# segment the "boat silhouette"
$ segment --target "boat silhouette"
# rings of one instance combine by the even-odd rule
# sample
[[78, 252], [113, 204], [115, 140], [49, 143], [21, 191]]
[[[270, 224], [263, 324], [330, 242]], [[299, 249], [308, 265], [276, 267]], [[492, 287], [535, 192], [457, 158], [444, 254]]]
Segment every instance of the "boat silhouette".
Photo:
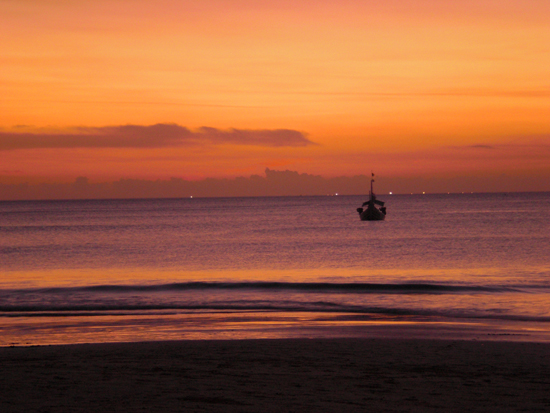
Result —
[[[386, 216], [386, 208], [383, 201], [377, 200], [373, 190], [374, 177], [374, 173], [372, 173], [370, 191], [369, 196], [369, 200], [363, 203], [361, 208], [357, 208], [361, 221], [367, 221], [384, 220]], [[366, 206], [366, 209], [362, 208]]]

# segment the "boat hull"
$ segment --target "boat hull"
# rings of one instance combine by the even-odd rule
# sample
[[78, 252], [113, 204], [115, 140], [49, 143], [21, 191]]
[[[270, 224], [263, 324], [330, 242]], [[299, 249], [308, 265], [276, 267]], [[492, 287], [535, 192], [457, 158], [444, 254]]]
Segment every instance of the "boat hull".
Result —
[[359, 213], [361, 221], [372, 221], [385, 220], [386, 215], [381, 211], [377, 208], [368, 206], [370, 207], [367, 208]]

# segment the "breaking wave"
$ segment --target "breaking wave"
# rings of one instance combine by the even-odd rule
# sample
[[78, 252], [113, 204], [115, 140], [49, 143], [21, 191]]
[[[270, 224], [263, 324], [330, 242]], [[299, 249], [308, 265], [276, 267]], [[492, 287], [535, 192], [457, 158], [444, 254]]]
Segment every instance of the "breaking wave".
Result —
[[[490, 285], [472, 285], [424, 283], [369, 283], [285, 282], [250, 281], [246, 282], [190, 282], [147, 285], [97, 285], [32, 289], [0, 289], [0, 317], [43, 317], [143, 315], [194, 312], [223, 312], [241, 314], [248, 312], [290, 312], [329, 313], [334, 315], [369, 318], [386, 317], [409, 319], [439, 319], [460, 318], [550, 322], [550, 317], [543, 313], [539, 316], [510, 313], [496, 309], [483, 308], [489, 296], [497, 297], [501, 294], [521, 294], [542, 291], [547, 294], [548, 286]], [[484, 305], [460, 309], [447, 305], [427, 305], [428, 296], [446, 295], [458, 297], [480, 295], [475, 301]], [[413, 300], [405, 304], [406, 295]]]
[[[522, 290], [522, 287], [510, 286], [455, 285], [424, 283], [401, 283], [397, 284], [363, 283], [284, 282], [194, 282], [148, 285], [100, 285], [76, 287], [8, 290], [2, 290], [7, 291], [26, 293], [30, 292], [56, 294], [79, 292], [104, 293], [161, 292], [200, 290], [246, 290], [319, 292], [328, 293], [332, 292], [343, 293], [366, 294], [370, 293], [423, 294], [468, 293], [487, 293], [516, 292]], [[531, 290], [537, 286], [529, 286]]]

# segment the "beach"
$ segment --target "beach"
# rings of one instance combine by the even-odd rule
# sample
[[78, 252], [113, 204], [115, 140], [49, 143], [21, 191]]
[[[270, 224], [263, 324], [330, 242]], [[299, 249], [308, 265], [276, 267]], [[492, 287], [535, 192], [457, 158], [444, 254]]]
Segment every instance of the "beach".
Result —
[[95, 412], [106, 411], [129, 412], [183, 411], [190, 412], [270, 412], [313, 411], [335, 412], [366, 411], [444, 411], [448, 412], [481, 411], [550, 411], [550, 343], [458, 340], [386, 339], [291, 339], [287, 340], [253, 340], [179, 341], [19, 347], [0, 347], [0, 412]]

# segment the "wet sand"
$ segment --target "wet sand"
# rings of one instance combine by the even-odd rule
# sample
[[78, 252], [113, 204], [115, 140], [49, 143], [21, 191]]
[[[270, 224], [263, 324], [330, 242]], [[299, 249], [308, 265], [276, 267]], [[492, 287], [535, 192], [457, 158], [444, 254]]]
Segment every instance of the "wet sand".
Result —
[[543, 343], [378, 339], [308, 339], [296, 340], [189, 341], [0, 348], [0, 412], [16, 412], [301, 412], [305, 411], [342, 412], [377, 411], [398, 412], [408, 411], [485, 412], [550, 411], [550, 344]]

